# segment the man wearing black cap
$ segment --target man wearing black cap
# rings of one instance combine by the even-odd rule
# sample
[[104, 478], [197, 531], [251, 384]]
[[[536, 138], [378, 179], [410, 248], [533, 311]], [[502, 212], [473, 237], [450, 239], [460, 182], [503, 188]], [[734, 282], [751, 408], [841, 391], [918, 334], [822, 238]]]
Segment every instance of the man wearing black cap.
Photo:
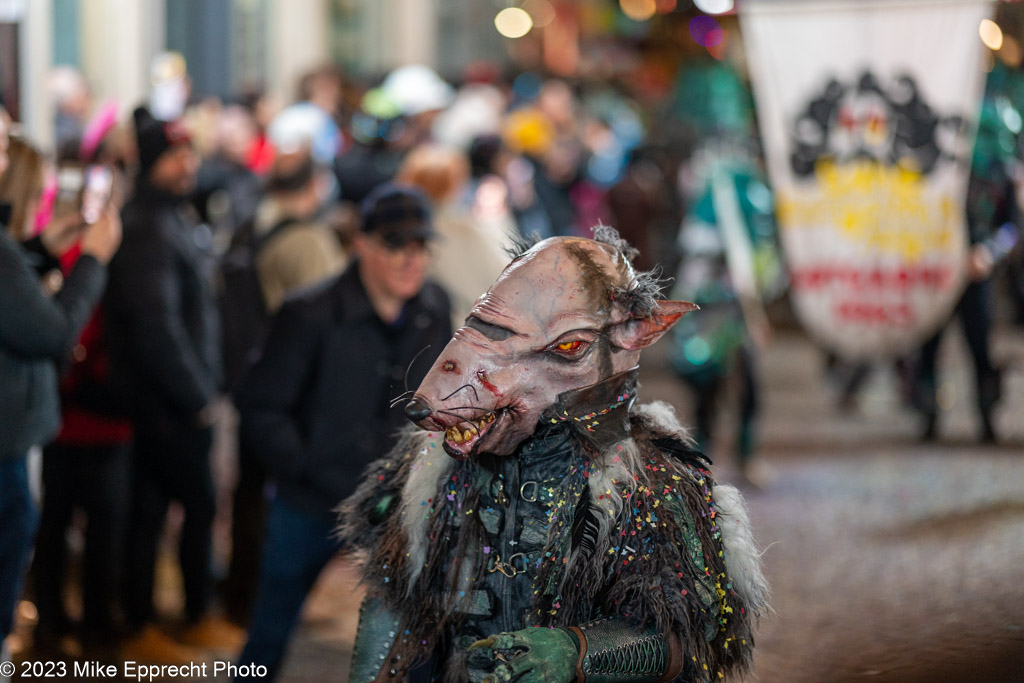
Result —
[[396, 430], [405, 423], [400, 410], [390, 409], [391, 399], [419, 383], [451, 336], [448, 297], [438, 285], [425, 281], [429, 262], [428, 243], [434, 236], [426, 197], [411, 187], [386, 184], [375, 189], [362, 204], [363, 226], [353, 241], [354, 261], [343, 273], [287, 299], [275, 317], [261, 358], [250, 372], [238, 397], [241, 444], [260, 457], [277, 486], [268, 519], [267, 537], [259, 587], [249, 637], [239, 663], [266, 666], [271, 680], [277, 673], [304, 600], [321, 571], [337, 550], [335, 506], [353, 491], [364, 467], [392, 447]]
[[125, 569], [124, 610], [134, 638], [129, 641], [130, 654], [154, 661], [186, 659], [192, 652], [176, 646], [152, 626], [155, 561], [169, 503], [177, 499], [186, 512], [179, 552], [189, 627], [183, 639], [194, 646], [231, 645], [232, 634], [208, 616], [211, 599], [211, 547], [215, 500], [209, 457], [212, 438], [210, 407], [219, 386], [219, 345], [218, 320], [209, 276], [211, 267], [209, 230], [199, 224], [186, 201], [194, 185], [199, 162], [186, 132], [176, 123], [156, 120], [142, 107], [134, 112], [139, 161], [134, 193], [123, 209], [124, 238], [122, 248], [111, 263], [106, 312], [113, 380], [126, 390], [135, 431], [133, 491]]

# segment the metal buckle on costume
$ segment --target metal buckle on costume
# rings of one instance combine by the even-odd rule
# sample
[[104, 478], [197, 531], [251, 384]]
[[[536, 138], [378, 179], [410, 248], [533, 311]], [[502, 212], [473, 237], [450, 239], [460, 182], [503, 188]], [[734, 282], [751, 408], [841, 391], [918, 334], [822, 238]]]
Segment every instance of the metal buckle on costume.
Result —
[[[529, 480], [523, 483], [520, 488], [520, 494], [523, 499], [528, 502], [536, 502], [538, 499], [538, 493], [540, 485], [538, 481]], [[532, 485], [532, 492], [531, 497], [528, 497], [526, 493], [527, 487]]]
[[[509, 562], [503, 562], [498, 553], [494, 554], [493, 562], [488, 565], [488, 573], [500, 572], [508, 578], [512, 578], [522, 571], [525, 571], [527, 559], [526, 555], [520, 552], [514, 554], [508, 558]], [[524, 562], [524, 568], [520, 569], [516, 568], [514, 563], [517, 558], [521, 558]]]

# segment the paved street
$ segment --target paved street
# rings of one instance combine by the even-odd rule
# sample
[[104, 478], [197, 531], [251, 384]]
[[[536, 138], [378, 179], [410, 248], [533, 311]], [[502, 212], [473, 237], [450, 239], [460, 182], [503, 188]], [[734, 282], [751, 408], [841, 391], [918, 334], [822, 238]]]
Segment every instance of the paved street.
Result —
[[[762, 625], [755, 670], [760, 681], [817, 681], [966, 682], [1024, 681], [1024, 390], [1024, 373], [1009, 376], [998, 424], [1006, 443], [993, 449], [975, 446], [965, 348], [957, 333], [944, 344], [948, 373], [943, 395], [952, 412], [939, 445], [919, 445], [915, 439], [917, 424], [899, 405], [894, 375], [881, 371], [866, 388], [858, 413], [842, 416], [820, 380], [820, 364], [801, 342], [778, 343], [765, 358], [766, 396], [763, 458], [775, 471], [775, 480], [761, 494], [750, 495], [751, 513], [765, 551], [766, 570], [773, 586], [775, 614]], [[1020, 360], [1024, 347], [1020, 339], [1000, 339], [998, 358]]]

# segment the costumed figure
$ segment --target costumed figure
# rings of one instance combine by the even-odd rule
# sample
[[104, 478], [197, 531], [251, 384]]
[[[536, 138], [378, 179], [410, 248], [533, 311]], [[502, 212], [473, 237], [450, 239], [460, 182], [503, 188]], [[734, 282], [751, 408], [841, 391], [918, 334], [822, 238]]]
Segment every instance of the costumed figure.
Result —
[[[971, 246], [966, 265], [967, 284], [954, 312], [963, 326], [964, 337], [973, 361], [975, 385], [975, 406], [981, 426], [981, 442], [997, 443], [994, 413], [1002, 395], [1002, 371], [992, 357], [990, 340], [993, 320], [992, 277], [996, 268], [1011, 255], [1019, 239], [1022, 216], [1017, 191], [1022, 173], [1022, 165], [1016, 154], [1019, 143], [1021, 114], [1014, 108], [1012, 96], [1021, 92], [1010, 69], [1001, 65], [992, 71], [986, 85], [971, 162], [965, 209], [966, 225]], [[918, 358], [915, 400], [925, 421], [921, 438], [926, 441], [937, 439], [940, 410], [938, 395], [938, 353], [945, 325], [922, 345]]]
[[[759, 390], [757, 366], [758, 352], [773, 336], [765, 306], [784, 292], [787, 282], [777, 239], [773, 193], [768, 186], [757, 145], [753, 99], [737, 53], [729, 53], [723, 61], [705, 55], [691, 60], [678, 76], [673, 113], [680, 120], [691, 156], [680, 166], [679, 187], [685, 212], [676, 243], [680, 262], [671, 296], [692, 301], [701, 306], [701, 315], [688, 317], [673, 330], [672, 364], [695, 396], [695, 435], [699, 451], [716, 454], [712, 444], [719, 399], [731, 382], [737, 386], [737, 432], [735, 436], [735, 462], [740, 479], [751, 485], [759, 485], [755, 457]], [[827, 91], [827, 103], [840, 96], [838, 92]]]
[[701, 307], [701, 315], [689, 317], [673, 330], [672, 366], [692, 389], [696, 398], [696, 446], [703, 452], [711, 452], [718, 399], [731, 375], [739, 376], [738, 432], [734, 441], [740, 477], [751, 483], [750, 470], [756, 445], [755, 428], [758, 411], [757, 350], [767, 344], [772, 334], [765, 304], [783, 294], [787, 283], [776, 238], [773, 197], [756, 162], [743, 144], [715, 141], [695, 153], [680, 173], [687, 211], [676, 243], [682, 256], [672, 295], [694, 301]]
[[351, 681], [397, 681], [412, 667], [434, 657], [434, 681], [715, 681], [743, 672], [751, 661], [753, 620], [765, 610], [767, 591], [742, 498], [735, 488], [713, 482], [708, 460], [696, 450], [665, 403], [635, 404], [639, 354], [695, 306], [687, 302], [657, 300], [658, 282], [631, 267], [632, 250], [613, 229], [601, 227], [593, 239], [557, 236], [520, 251], [447, 344], [404, 410], [422, 431], [410, 430], [388, 456], [370, 466], [361, 487], [342, 506], [342, 537], [350, 550], [360, 550], [367, 589], [353, 655]]

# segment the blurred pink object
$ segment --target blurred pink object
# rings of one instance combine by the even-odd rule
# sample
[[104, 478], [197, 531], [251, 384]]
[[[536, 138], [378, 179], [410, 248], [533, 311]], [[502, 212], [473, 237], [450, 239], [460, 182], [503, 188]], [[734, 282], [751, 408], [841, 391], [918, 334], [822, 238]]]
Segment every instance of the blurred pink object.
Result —
[[95, 153], [103, 139], [110, 130], [117, 122], [117, 117], [119, 106], [115, 100], [109, 100], [103, 104], [86, 125], [80, 146], [79, 153], [81, 161], [89, 161]]
[[54, 205], [58, 190], [56, 174], [51, 171], [47, 172], [44, 187], [40, 197], [39, 206], [34, 219], [33, 228], [33, 236], [37, 235], [45, 228], [52, 218]]

